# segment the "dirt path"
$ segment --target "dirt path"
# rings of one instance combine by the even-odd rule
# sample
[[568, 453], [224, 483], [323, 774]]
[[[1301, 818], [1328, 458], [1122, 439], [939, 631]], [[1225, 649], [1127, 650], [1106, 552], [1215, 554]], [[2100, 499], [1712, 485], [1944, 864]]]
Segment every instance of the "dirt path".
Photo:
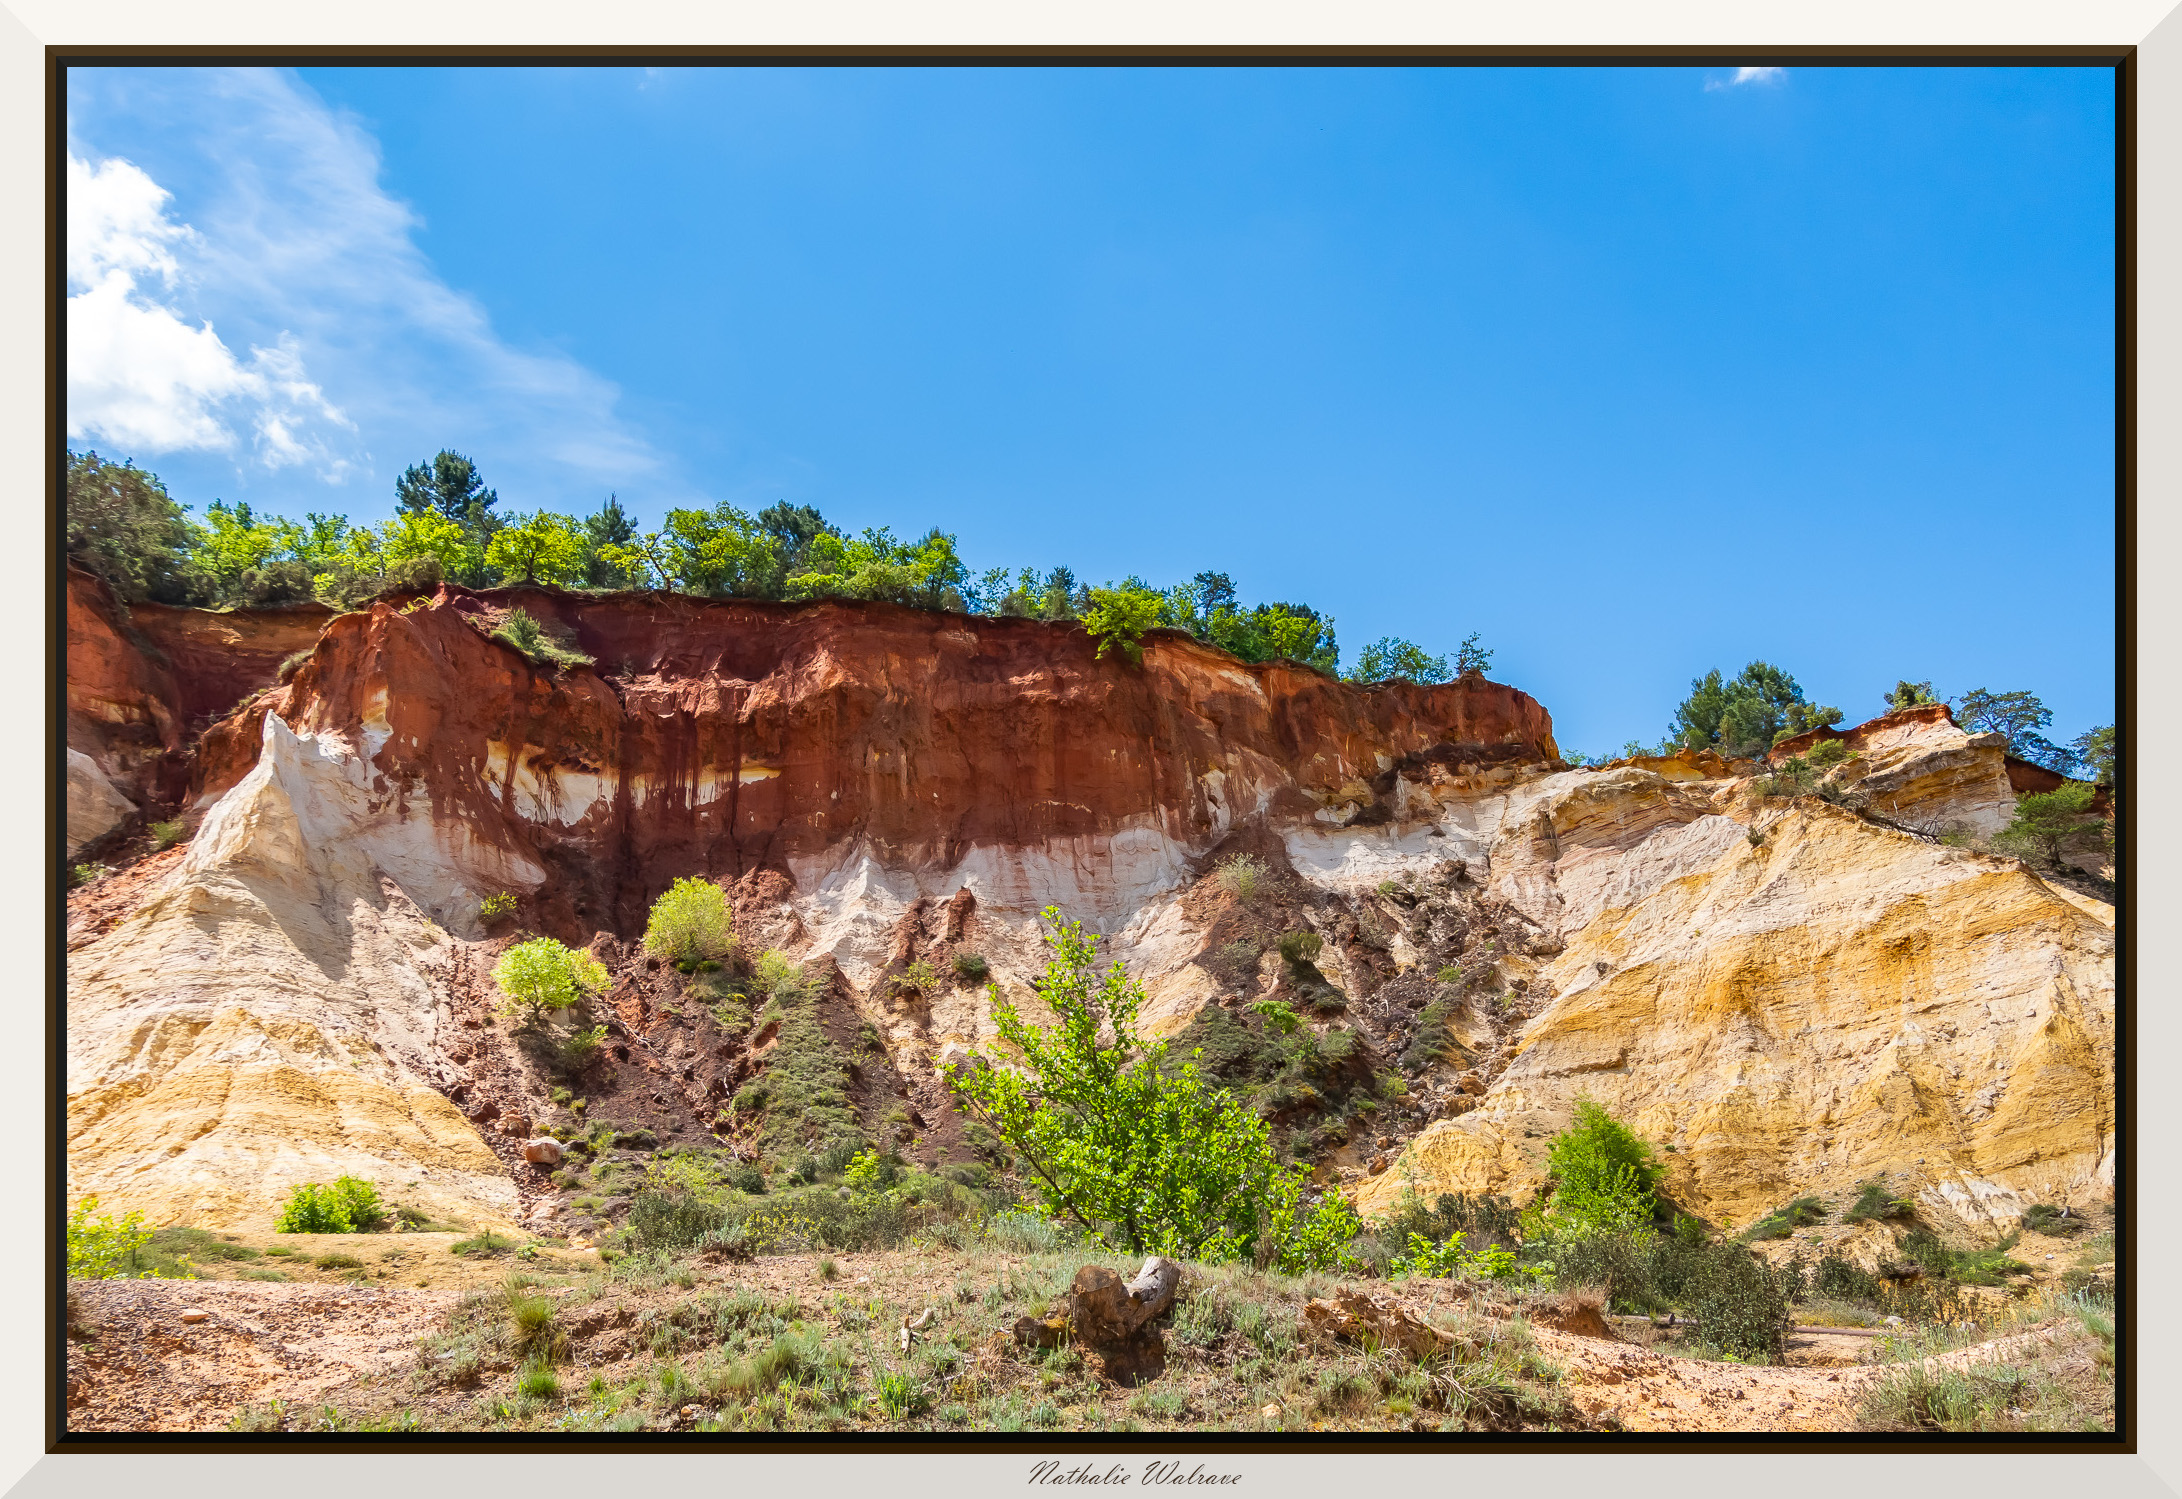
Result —
[[[351, 1380], [397, 1374], [414, 1362], [416, 1341], [437, 1326], [457, 1299], [453, 1291], [224, 1281], [193, 1282], [109, 1280], [71, 1283], [70, 1290], [89, 1340], [70, 1339], [68, 1353], [68, 1426], [74, 1430], [219, 1430], [246, 1406], [278, 1399], [291, 1406], [306, 1403]], [[207, 1313], [203, 1321], [184, 1322], [184, 1312]]]

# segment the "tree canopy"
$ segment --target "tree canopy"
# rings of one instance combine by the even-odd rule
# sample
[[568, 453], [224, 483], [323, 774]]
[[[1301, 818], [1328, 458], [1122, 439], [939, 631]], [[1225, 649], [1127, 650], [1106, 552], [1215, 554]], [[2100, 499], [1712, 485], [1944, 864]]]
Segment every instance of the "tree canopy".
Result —
[[1733, 679], [1725, 679], [1717, 668], [1692, 681], [1690, 695], [1677, 707], [1668, 738], [1694, 749], [1713, 748], [1728, 756], [1745, 758], [1761, 755], [1779, 740], [1820, 726], [1838, 724], [1844, 713], [1838, 708], [1813, 705], [1791, 675], [1763, 661], [1752, 661]]

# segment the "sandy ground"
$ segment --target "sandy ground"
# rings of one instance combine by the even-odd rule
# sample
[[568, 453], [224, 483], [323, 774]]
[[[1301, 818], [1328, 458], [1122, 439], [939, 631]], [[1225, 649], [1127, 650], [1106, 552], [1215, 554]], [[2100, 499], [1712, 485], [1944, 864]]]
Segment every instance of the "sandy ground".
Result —
[[[346, 1284], [143, 1281], [76, 1282], [71, 1288], [89, 1340], [70, 1340], [69, 1425], [76, 1430], [219, 1430], [245, 1408], [278, 1400], [294, 1412], [338, 1392], [345, 1409], [408, 1407], [419, 1339], [442, 1328], [463, 1287], [495, 1284], [518, 1263], [505, 1256], [480, 1263], [456, 1259], [434, 1244], [429, 1273], [415, 1277], [404, 1264], [383, 1280], [358, 1279]], [[1862, 1386], [1877, 1375], [1872, 1338], [1806, 1332], [1791, 1339], [1788, 1366], [1748, 1366], [1691, 1359], [1638, 1341], [1585, 1337], [1533, 1326], [1540, 1352], [1568, 1369], [1568, 1394], [1586, 1421], [1630, 1431], [1831, 1431], [1851, 1428]], [[882, 1292], [890, 1304], [948, 1303], [962, 1264], [901, 1266], [886, 1255], [843, 1255], [835, 1279], [820, 1279], [812, 1259], [783, 1256], [733, 1268], [735, 1282], [817, 1300], [860, 1300]], [[640, 1297], [620, 1290], [582, 1309], [582, 1331], [597, 1323], [592, 1358], [638, 1356], [636, 1302], [667, 1301], [689, 1294], [664, 1289]], [[2038, 1327], [1938, 1357], [1948, 1364], [2030, 1353], [2056, 1330]], [[573, 1309], [585, 1296], [533, 1261], [519, 1266], [539, 1279], [539, 1290]], [[1431, 1297], [1404, 1295], [1381, 1283], [1370, 1292], [1429, 1314]], [[420, 1241], [452, 1236], [404, 1235], [401, 1250], [424, 1250]]]

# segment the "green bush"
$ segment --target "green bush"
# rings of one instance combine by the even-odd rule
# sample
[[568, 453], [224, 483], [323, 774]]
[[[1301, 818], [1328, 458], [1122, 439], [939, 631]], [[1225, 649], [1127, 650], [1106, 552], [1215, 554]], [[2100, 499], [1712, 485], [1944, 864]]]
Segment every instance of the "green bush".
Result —
[[972, 983], [985, 981], [990, 971], [988, 962], [982, 955], [972, 952], [958, 952], [953, 957], [952, 964], [954, 971], [959, 978]]
[[[1170, 1070], [1166, 1043], [1146, 1043], [1133, 1028], [1144, 995], [1118, 962], [1096, 972], [1098, 939], [1048, 907], [1053, 954], [1035, 987], [1060, 1022], [1053, 1028], [1035, 1028], [1003, 997], [994, 1004], [994, 1021], [1005, 1043], [1026, 1062], [1029, 1076], [1010, 1067], [950, 1068], [948, 1078], [957, 1098], [1030, 1163], [1045, 1209], [1117, 1248], [1212, 1260], [1256, 1255], [1298, 1271], [1333, 1263], [1354, 1232], [1354, 1213], [1337, 1192], [1305, 1211], [1300, 1174], [1278, 1165], [1265, 1123], [1232, 1094], [1207, 1085], [1193, 1058]], [[1110, 1027], [1114, 1045], [1101, 1046], [1101, 1032]]]
[[1219, 880], [1222, 887], [1246, 904], [1254, 900], [1267, 871], [1263, 862], [1248, 853], [1232, 855], [1219, 864]]
[[716, 959], [735, 947], [733, 923], [725, 892], [717, 885], [696, 876], [679, 879], [653, 904], [644, 940], [645, 950], [655, 956], [692, 966], [703, 960]]
[[1293, 966], [1315, 961], [1324, 947], [1322, 939], [1316, 932], [1304, 931], [1293, 931], [1283, 935], [1279, 940], [1279, 949], [1284, 960]]
[[69, 1217], [66, 1227], [68, 1274], [71, 1278], [139, 1278], [143, 1273], [137, 1265], [138, 1252], [155, 1234], [143, 1223], [140, 1212], [132, 1211], [115, 1220], [109, 1215], [95, 1215], [99, 1199], [92, 1195], [84, 1197]]
[[919, 958], [890, 979], [889, 986], [893, 992], [925, 992], [937, 987], [940, 977], [927, 960]]
[[561, 1045], [561, 1057], [564, 1067], [571, 1073], [580, 1072], [592, 1062], [603, 1047], [607, 1028], [601, 1024], [589, 1028], [575, 1031]]
[[534, 1024], [549, 1011], [571, 1008], [587, 995], [605, 990], [610, 979], [603, 965], [588, 953], [571, 949], [552, 937], [537, 937], [509, 948], [494, 965], [493, 978], [502, 996], [495, 1009], [501, 1016]]
[[1089, 590], [1089, 606], [1082, 615], [1083, 626], [1098, 643], [1096, 656], [1102, 659], [1110, 648], [1116, 648], [1134, 666], [1142, 662], [1141, 635], [1160, 621], [1163, 595], [1127, 587], [1119, 589], [1100, 588]]
[[548, 635], [542, 625], [524, 609], [514, 608], [509, 611], [489, 638], [514, 648], [535, 664], [562, 668], [592, 664], [592, 657]]
[[1610, 1115], [1594, 1100], [1578, 1099], [1572, 1126], [1556, 1135], [1549, 1146], [1546, 1165], [1553, 1184], [1550, 1197], [1542, 1199], [1542, 1211], [1556, 1227], [1614, 1228], [1644, 1224], [1654, 1215], [1654, 1194], [1666, 1171], [1650, 1145]]
[[1804, 1196], [1765, 1216], [1746, 1230], [1741, 1237], [1746, 1242], [1751, 1242], [1789, 1237], [1797, 1228], [1821, 1222], [1829, 1210], [1826, 1204], [1816, 1197]]
[[2013, 821], [1991, 839], [1995, 848], [2027, 858], [2042, 854], [2053, 865], [2059, 866], [2067, 849], [2104, 850], [2111, 847], [2111, 829], [2106, 821], [2091, 810], [2097, 789], [2087, 782], [2069, 781], [2050, 793], [2028, 793], [2018, 798]]
[[102, 863], [79, 863], [72, 866], [70, 882], [72, 888], [86, 886], [106, 877], [112, 873], [111, 867]]
[[1843, 1222], [1852, 1223], [1877, 1220], [1910, 1218], [1915, 1210], [1913, 1200], [1894, 1196], [1882, 1181], [1874, 1180], [1860, 1184], [1858, 1196], [1843, 1216]]
[[479, 915], [482, 922], [489, 923], [514, 913], [518, 904], [517, 898], [512, 892], [502, 891], [485, 898], [480, 905]]
[[182, 818], [152, 822], [149, 826], [155, 849], [162, 851], [171, 847], [183, 839], [187, 826]]
[[2025, 1211], [2021, 1219], [2021, 1228], [2049, 1236], [2066, 1237], [2081, 1232], [2086, 1222], [2081, 1217], [2064, 1216], [2061, 1208], [2051, 1204], [2035, 1204]]
[[389, 1216], [372, 1183], [344, 1174], [329, 1186], [309, 1182], [293, 1189], [276, 1222], [276, 1233], [352, 1233], [377, 1231], [385, 1225]]

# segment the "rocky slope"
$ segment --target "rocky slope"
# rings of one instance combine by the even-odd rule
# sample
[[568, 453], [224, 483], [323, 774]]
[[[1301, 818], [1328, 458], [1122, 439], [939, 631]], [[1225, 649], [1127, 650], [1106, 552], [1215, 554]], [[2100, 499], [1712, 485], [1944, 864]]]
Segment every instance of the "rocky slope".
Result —
[[[1039, 965], [1038, 909], [1055, 904], [1103, 931], [1149, 989], [1148, 1029], [1192, 1042], [1244, 1036], [1252, 998], [1283, 995], [1311, 1008], [1331, 1069], [1290, 1122], [1371, 1207], [1403, 1189], [1527, 1191], [1544, 1138], [1589, 1094], [1672, 1148], [1677, 1196], [1693, 1211], [1741, 1222], [1789, 1197], [1886, 1174], [1943, 1222], [1982, 1227], [2034, 1200], [2075, 1201], [2108, 1192], [2113, 1168], [2113, 912], [2010, 861], [1935, 843], [1936, 830], [2004, 824], [2013, 793], [1999, 745], [1960, 733], [1941, 710], [1910, 710], [1854, 729], [1847, 780], [1883, 822], [1817, 800], [1760, 796], [1751, 766], [1700, 755], [1561, 769], [1544, 708], [1498, 683], [1354, 688], [1292, 665], [1247, 665], [1174, 634], [1148, 637], [1142, 668], [1097, 659], [1080, 629], [871, 606], [448, 590], [351, 614], [121, 612], [71, 579], [70, 744], [139, 815], [183, 809], [196, 826], [186, 851], [73, 898], [68, 1031], [71, 1191], [206, 1226], [256, 1226], [292, 1184], [353, 1169], [436, 1211], [482, 1221], [550, 1221], [557, 1195], [515, 1152], [510, 1131], [553, 1116], [551, 1065], [487, 1018], [485, 894], [517, 894], [520, 927], [591, 947], [612, 967], [611, 1045], [583, 1086], [613, 1118], [690, 1142], [709, 1138], [723, 1098], [782, 1055], [774, 1027], [737, 1029], [635, 950], [649, 902], [677, 876], [702, 873], [731, 887], [745, 947], [782, 947], [818, 979], [820, 1030], [851, 1062], [846, 1102], [864, 1127], [931, 1161], [963, 1144], [933, 1069], [944, 1048], [990, 1037], [988, 999], [972, 985], [890, 983], [912, 963], [976, 951], [1018, 997]], [[557, 671], [487, 637], [517, 603], [596, 663]], [[1249, 900], [1206, 876], [1237, 852], [1268, 870]], [[1284, 964], [1271, 939], [1307, 927], [1325, 941], [1316, 965]], [[84, 829], [116, 812], [83, 777]], [[244, 699], [197, 734], [192, 717]]]

